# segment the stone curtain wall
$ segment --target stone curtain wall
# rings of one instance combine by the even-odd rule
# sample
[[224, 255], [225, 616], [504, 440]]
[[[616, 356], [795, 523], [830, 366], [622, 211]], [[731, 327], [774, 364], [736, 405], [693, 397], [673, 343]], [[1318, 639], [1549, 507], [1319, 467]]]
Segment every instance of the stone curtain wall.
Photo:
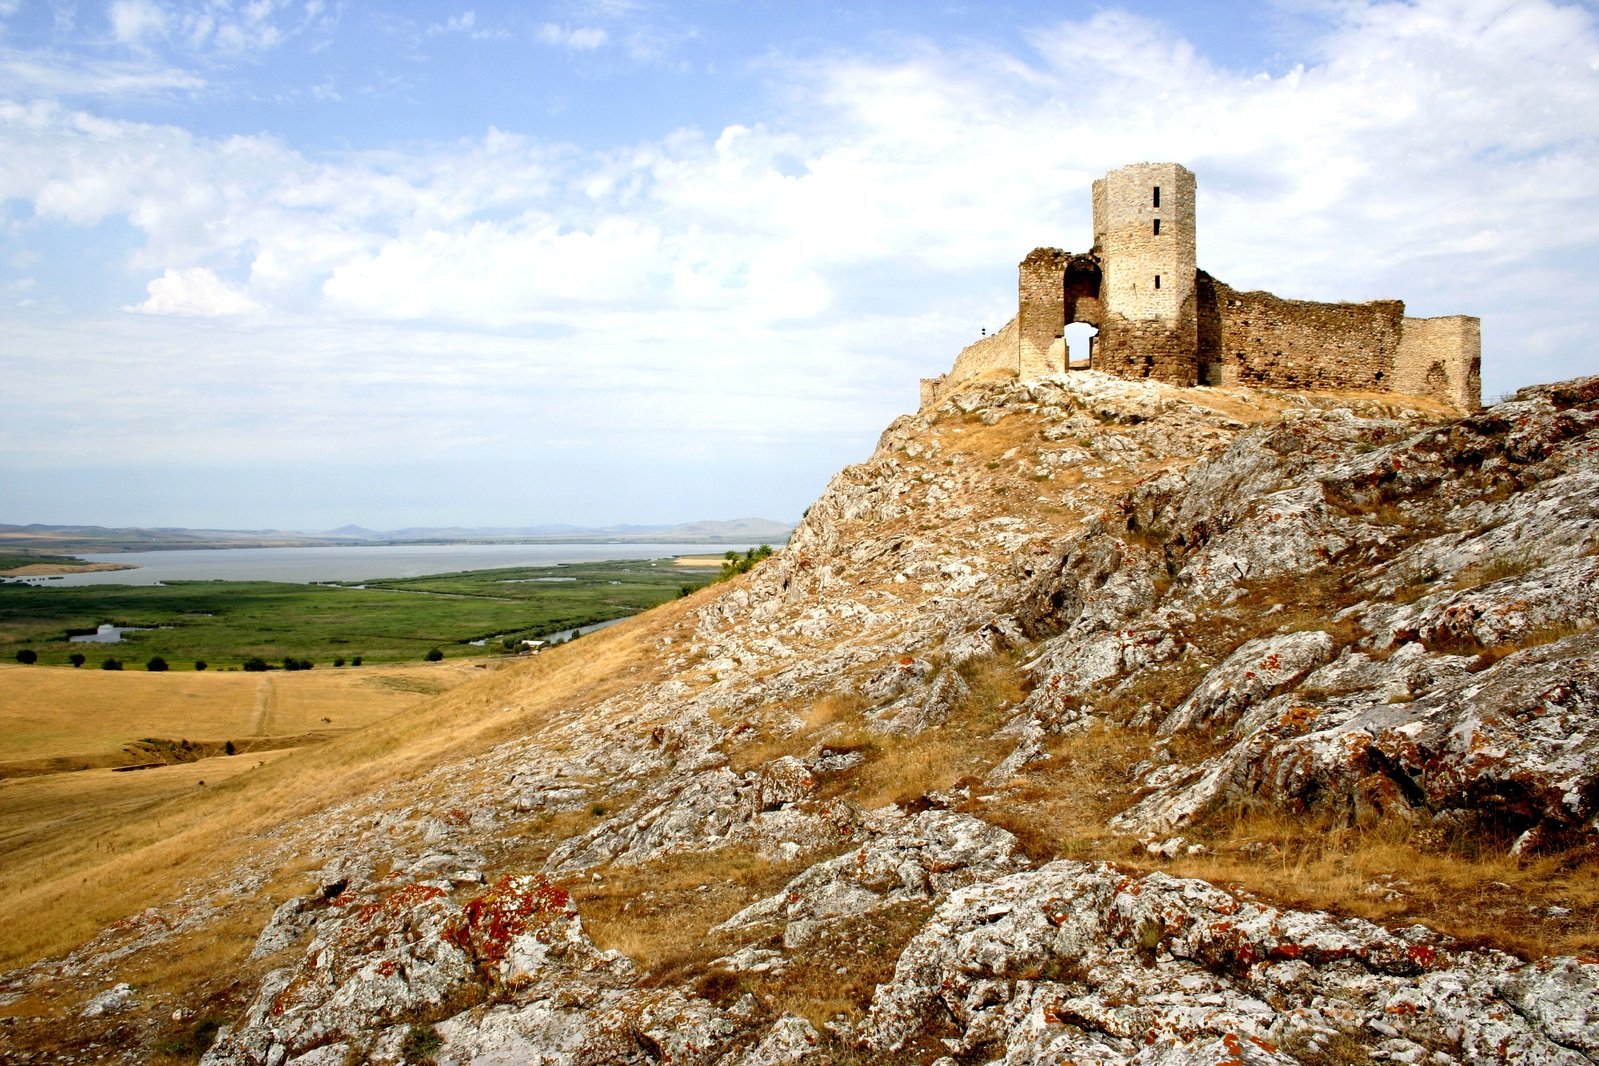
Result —
[[1014, 317], [998, 332], [982, 338], [961, 350], [952, 369], [945, 375], [920, 380], [920, 406], [925, 408], [941, 400], [947, 392], [946, 387], [977, 378], [990, 371], [1001, 370], [1016, 372], [1018, 368], [1017, 358], [1020, 315]]
[[1197, 334], [1195, 177], [1188, 169], [1172, 163], [1137, 163], [1111, 172], [1093, 186], [1095, 242], [1104, 269], [1101, 290], [1103, 318], [1095, 354], [1095, 368], [1124, 377], [1149, 377], [1182, 386], [1198, 383]]
[[1241, 292], [1204, 275], [1197, 286], [1204, 298], [1198, 347], [1202, 381], [1208, 384], [1258, 386], [1292, 389], [1405, 391], [1395, 379], [1395, 367], [1404, 328], [1403, 302], [1394, 300], [1355, 304], [1286, 300], [1262, 291]]
[[1469, 316], [1445, 316], [1433, 318], [1405, 318], [1393, 376], [1393, 391], [1436, 397], [1464, 412], [1472, 412], [1481, 409], [1480, 348], [1480, 319]]

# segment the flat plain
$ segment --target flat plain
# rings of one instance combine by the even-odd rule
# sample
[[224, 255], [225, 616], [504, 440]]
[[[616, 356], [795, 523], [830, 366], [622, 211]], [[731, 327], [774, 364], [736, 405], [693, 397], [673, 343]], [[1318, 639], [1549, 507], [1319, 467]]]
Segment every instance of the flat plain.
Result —
[[[211, 670], [237, 668], [253, 658], [277, 666], [287, 657], [325, 667], [360, 657], [363, 663], [418, 662], [436, 647], [445, 658], [483, 656], [517, 646], [519, 641], [633, 615], [702, 585], [715, 576], [703, 566], [681, 566], [665, 561], [634, 560], [474, 571], [333, 585], [251, 581], [190, 581], [151, 586], [111, 585], [47, 587], [0, 583], [0, 661], [13, 662], [18, 652], [33, 651], [41, 665], [66, 665], [73, 654], [84, 655], [86, 671], [116, 658], [126, 670], [140, 670], [158, 656], [174, 671], [192, 670], [202, 660]], [[71, 641], [105, 623], [138, 629], [114, 645]]]

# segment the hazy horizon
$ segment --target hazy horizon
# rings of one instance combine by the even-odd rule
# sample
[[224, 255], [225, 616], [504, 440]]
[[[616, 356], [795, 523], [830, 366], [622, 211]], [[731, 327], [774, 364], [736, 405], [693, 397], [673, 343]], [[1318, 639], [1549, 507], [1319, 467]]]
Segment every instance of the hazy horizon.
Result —
[[249, 527], [229, 527], [213, 525], [187, 526], [146, 526], [121, 523], [18, 521], [0, 520], [0, 527], [59, 529], [90, 528], [113, 530], [135, 530], [261, 534], [274, 533], [295, 533], [314, 536], [334, 535], [343, 530], [356, 529], [379, 536], [409, 532], [454, 531], [465, 534], [544, 535], [562, 531], [575, 533], [668, 532], [700, 525], [732, 526], [739, 523], [754, 522], [786, 527], [793, 527], [797, 522], [754, 516], [743, 516], [730, 519], [692, 519], [663, 523], [618, 522], [595, 526], [554, 521], [516, 525], [486, 525], [457, 522], [434, 524], [411, 523], [393, 526], [377, 527], [361, 522], [346, 522], [330, 527], [307, 528], [278, 524]]

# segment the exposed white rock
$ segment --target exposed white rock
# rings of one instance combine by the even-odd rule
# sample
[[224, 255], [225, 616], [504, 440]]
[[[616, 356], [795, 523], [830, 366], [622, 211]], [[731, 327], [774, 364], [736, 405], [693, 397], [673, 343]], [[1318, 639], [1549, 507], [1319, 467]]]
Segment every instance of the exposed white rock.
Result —
[[1598, 1034], [1595, 987], [1599, 964], [1563, 957], [1531, 967], [1501, 953], [1463, 950], [1417, 926], [1394, 934], [1367, 922], [1267, 908], [1201, 882], [1157, 874], [1132, 878], [1108, 866], [1059, 862], [955, 891], [902, 953], [892, 982], [880, 987], [856, 1037], [866, 1049], [885, 1056], [920, 1038], [936, 1036], [956, 1053], [1019, 1066], [1062, 1062], [1207, 1064], [1220, 1062], [1289, 1063], [1320, 1034], [1351, 1033], [1369, 1047], [1374, 1032], [1426, 1049], [1451, 1048], [1449, 1062], [1587, 1063]]

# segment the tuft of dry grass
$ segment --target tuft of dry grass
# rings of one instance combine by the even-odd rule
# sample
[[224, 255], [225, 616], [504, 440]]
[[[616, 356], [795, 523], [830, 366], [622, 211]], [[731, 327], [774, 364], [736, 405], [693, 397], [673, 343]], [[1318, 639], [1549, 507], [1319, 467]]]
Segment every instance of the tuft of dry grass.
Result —
[[1129, 841], [1106, 828], [1108, 819], [1131, 804], [1135, 794], [1130, 769], [1148, 755], [1151, 739], [1147, 733], [1101, 723], [1068, 735], [1051, 737], [1046, 745], [1047, 759], [1027, 766], [1025, 774], [993, 796], [980, 798], [969, 806], [971, 811], [1015, 834], [1027, 856], [1039, 862], [1059, 858], [1117, 860], [1128, 855]]
[[1539, 567], [1541, 563], [1533, 553], [1524, 549], [1510, 549], [1494, 555], [1487, 559], [1472, 563], [1460, 569], [1445, 586], [1454, 590], [1474, 588], [1510, 577], [1521, 576]]
[[1480, 643], [1470, 634], [1441, 636], [1428, 641], [1429, 650], [1468, 654], [1476, 652], [1476, 658], [1470, 669], [1480, 672], [1515, 652], [1552, 643], [1593, 629], [1595, 624], [1592, 619], [1576, 619], [1530, 627], [1518, 634], [1514, 639], [1487, 646]]
[[570, 890], [589, 933], [599, 948], [621, 950], [636, 962], [646, 983], [663, 986], [690, 977], [733, 945], [712, 936], [709, 930], [748, 905], [776, 891], [818, 856], [787, 862], [766, 860], [740, 848], [676, 855], [639, 866], [608, 866], [598, 880], [579, 884]]

